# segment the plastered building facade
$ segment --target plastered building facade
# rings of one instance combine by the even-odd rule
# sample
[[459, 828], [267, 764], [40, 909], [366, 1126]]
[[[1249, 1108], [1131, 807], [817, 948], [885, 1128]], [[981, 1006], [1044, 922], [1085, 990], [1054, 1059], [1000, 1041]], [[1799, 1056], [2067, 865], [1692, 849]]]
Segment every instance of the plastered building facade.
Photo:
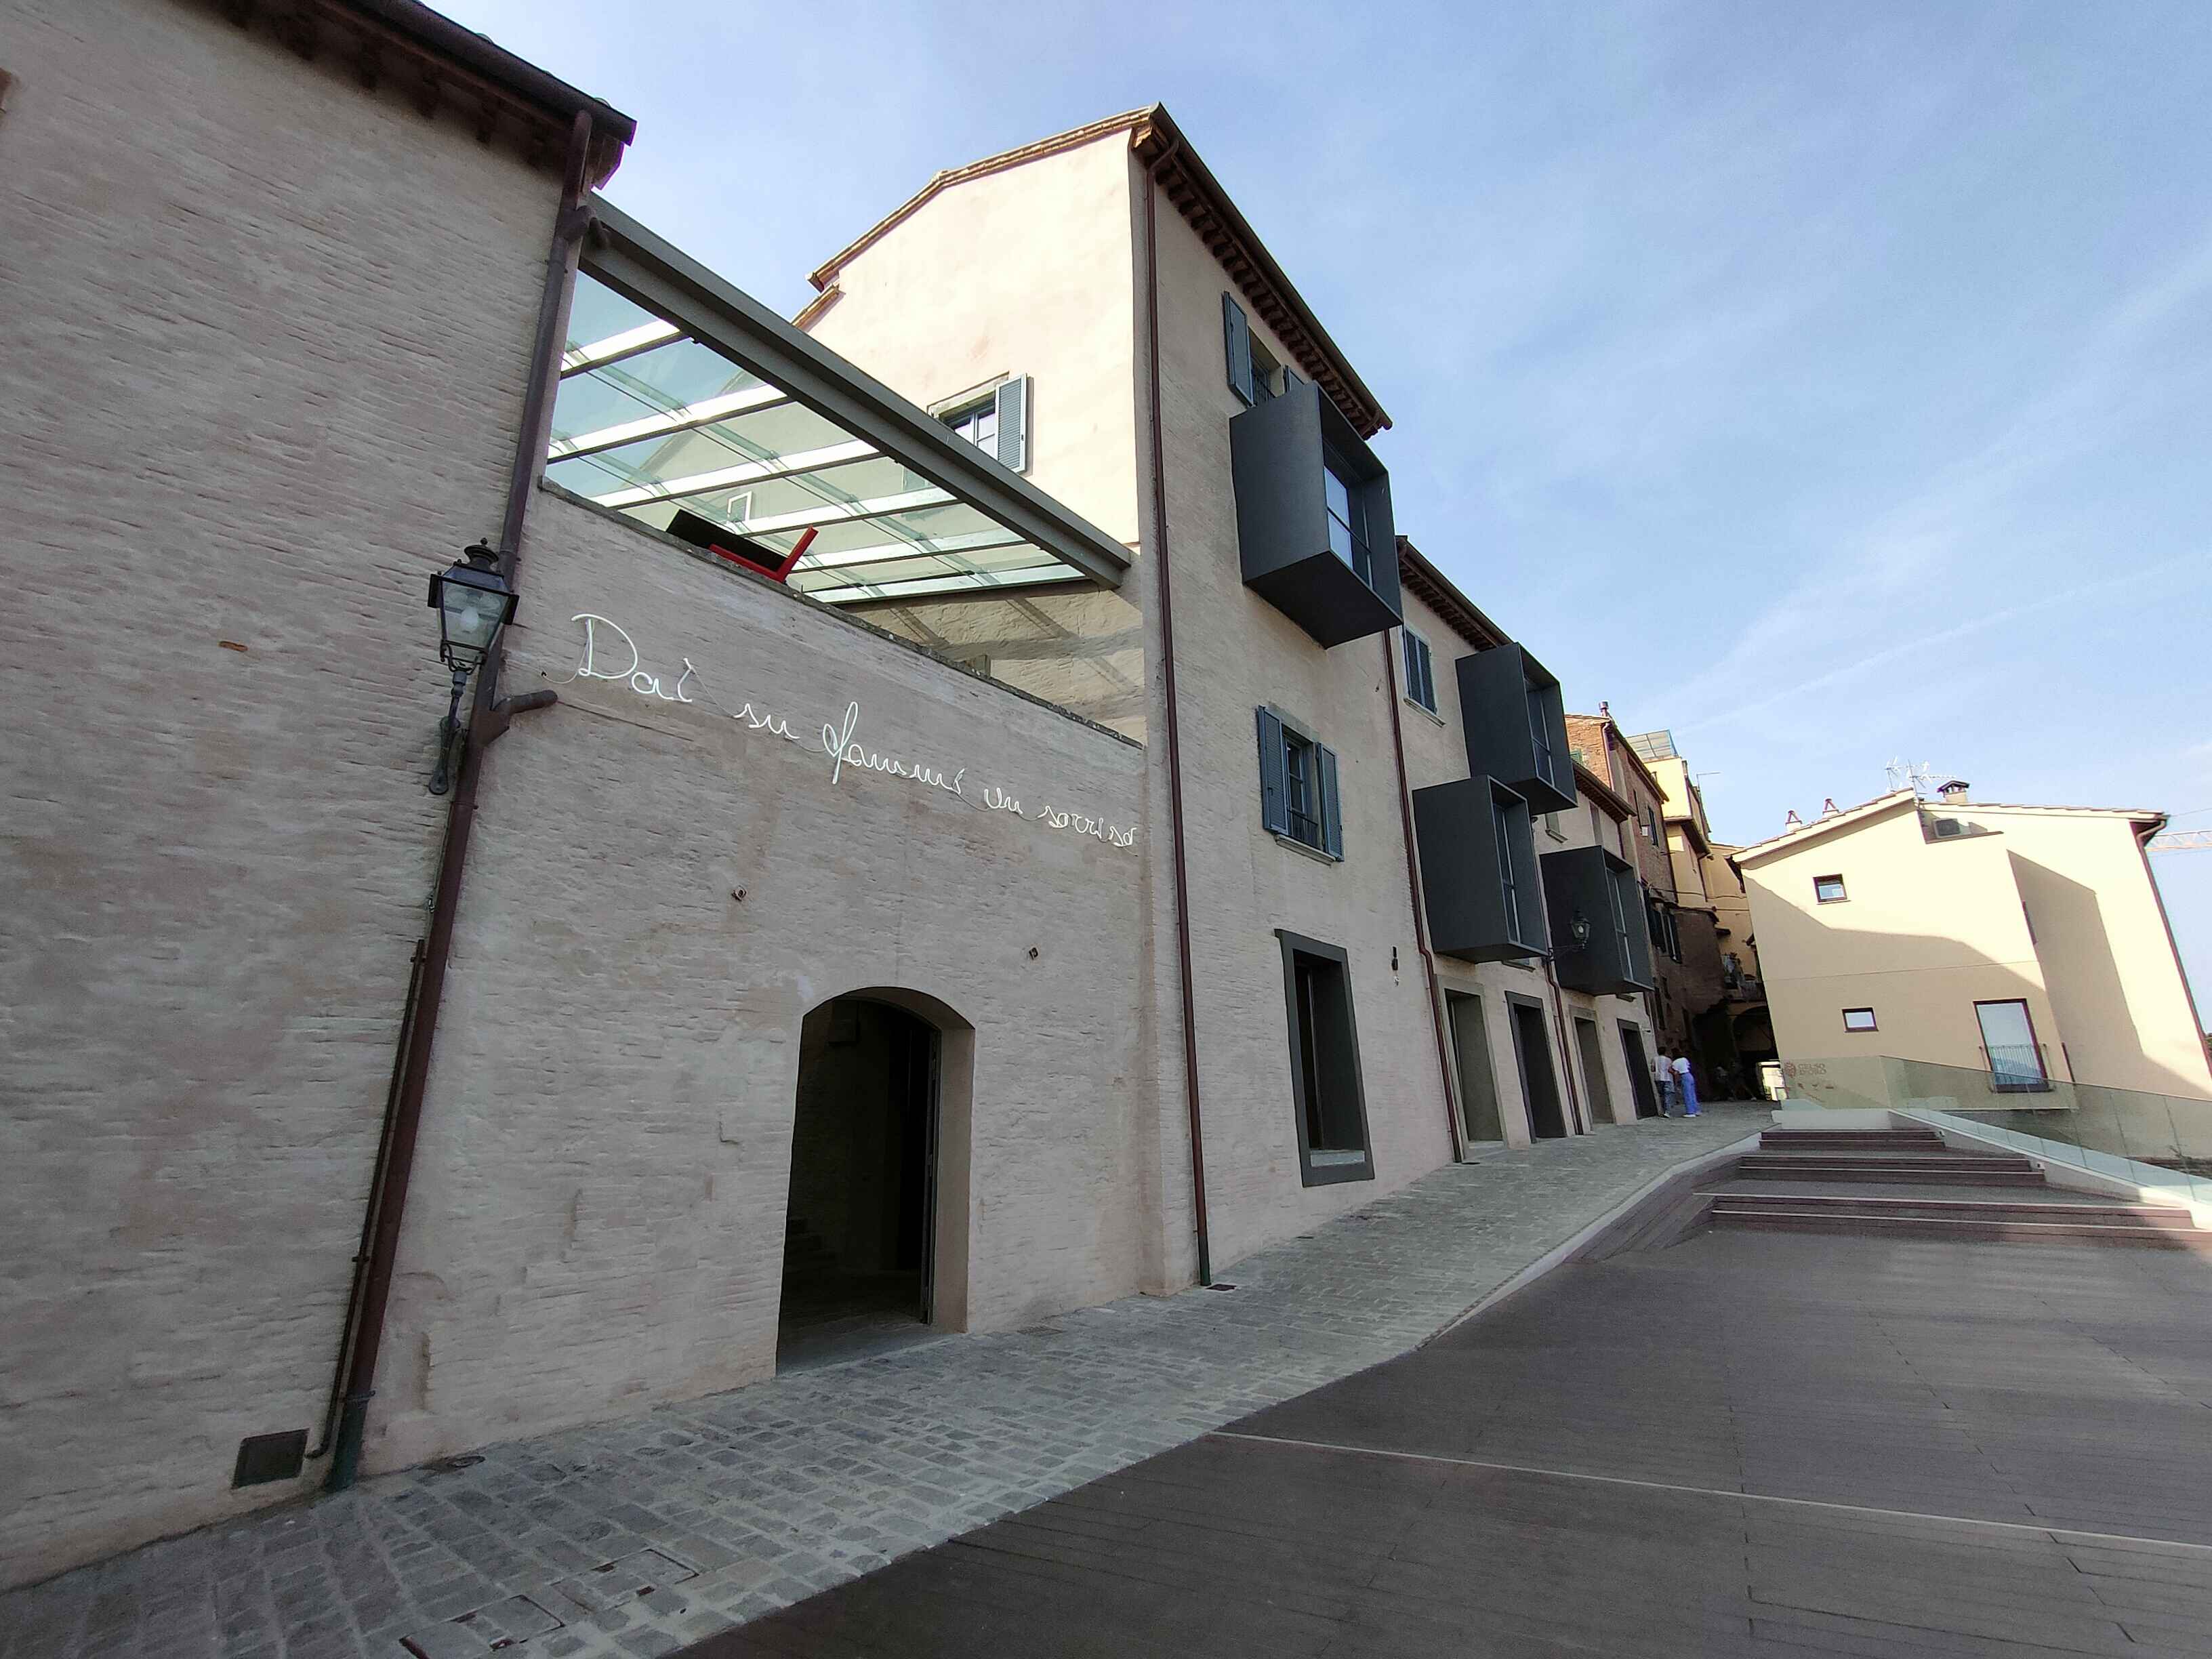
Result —
[[1735, 853], [1753, 917], [1776, 1038], [1785, 1062], [1884, 1054], [1992, 1076], [2033, 1107], [2033, 1094], [2056, 1082], [2212, 1099], [2212, 1072], [2142, 844], [2165, 821], [2158, 812], [1922, 800], [1904, 789]]
[[[563, 153], [595, 183], [618, 162], [627, 118], [419, 9], [331, 0], [284, 37], [178, 0], [14, 1], [1, 142], [18, 233], [4, 248], [6, 611], [8, 1135], [4, 1508], [0, 1576], [14, 1583], [295, 1494], [324, 1480], [347, 1358], [374, 1360], [360, 1463], [380, 1470], [763, 1378], [806, 1333], [793, 1310], [891, 1309], [914, 1329], [1000, 1330], [1121, 1294], [1176, 1290], [1266, 1246], [1400, 1188], [1483, 1140], [1590, 1132], [1636, 1109], [1630, 1042], [1654, 1042], [1640, 999], [1562, 989], [1541, 947], [1517, 968], [1432, 953], [1425, 879], [1456, 871], [1462, 848], [1416, 845], [1417, 793], [1473, 781], [1452, 658], [1516, 649], [1431, 569], [1427, 600], [1373, 573], [1437, 657], [1428, 704], [1413, 705], [1396, 623], [1329, 646], [1247, 580], [1231, 422], [1263, 410], [1224, 377], [1225, 294], [1274, 386], [1359, 452], [1388, 420], [1188, 152], [1171, 179], [1164, 111], [1115, 118], [932, 191], [838, 262], [804, 337], [603, 204], [567, 200]], [[447, 689], [424, 584], [507, 514], [520, 607], [495, 665], [502, 697], [555, 700], [471, 738], [454, 809], [427, 793]], [[381, 1317], [360, 1314], [369, 1194], [392, 1225]], [[1622, 839], [1611, 804], [1575, 802], [1546, 849]], [[420, 1060], [419, 1123], [395, 1208], [390, 1132]], [[981, 453], [947, 434], [988, 402], [1024, 440]], [[1377, 471], [1353, 477], [1376, 561], [1396, 558]], [[1265, 757], [1312, 765], [1304, 812]], [[711, 489], [693, 466], [702, 434], [726, 442]], [[597, 459], [644, 483], [587, 488]], [[242, 1451], [289, 1439], [273, 1475]], [[444, 927], [434, 1000], [417, 977]], [[1018, 236], [1024, 261], [973, 257]]]

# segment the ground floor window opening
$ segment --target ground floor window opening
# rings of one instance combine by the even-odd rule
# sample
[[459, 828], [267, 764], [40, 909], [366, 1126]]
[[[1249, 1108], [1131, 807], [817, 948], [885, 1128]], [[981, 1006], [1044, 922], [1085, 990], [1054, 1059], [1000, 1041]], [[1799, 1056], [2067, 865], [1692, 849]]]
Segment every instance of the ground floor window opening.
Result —
[[1590, 1127], [1615, 1121], [1603, 1059], [1599, 1029], [1595, 1020], [1577, 1016], [1573, 1022], [1577, 1046], [1589, 1097]]
[[1373, 1172], [1347, 957], [1343, 949], [1282, 932], [1290, 1051], [1303, 1181], [1307, 1186], [1372, 1177]]
[[1565, 1138], [1569, 1133], [1548, 1036], [1546, 1013], [1540, 1002], [1510, 995], [1508, 999], [1516, 1056], [1531, 1134], [1534, 1139]]
[[1463, 1131], [1468, 1142], [1503, 1142], [1504, 1136], [1484, 1008], [1480, 995], [1447, 991], [1445, 999], [1460, 1091]]
[[1660, 1115], [1660, 1107], [1655, 1082], [1641, 1028], [1623, 1020], [1619, 1028], [1631, 1090], [1638, 1118], [1654, 1118]]

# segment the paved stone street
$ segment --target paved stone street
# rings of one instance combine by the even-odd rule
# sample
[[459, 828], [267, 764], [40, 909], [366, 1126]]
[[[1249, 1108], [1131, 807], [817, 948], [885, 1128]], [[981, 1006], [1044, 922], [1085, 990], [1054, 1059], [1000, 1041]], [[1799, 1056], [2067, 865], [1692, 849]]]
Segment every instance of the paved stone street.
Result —
[[1223, 1275], [1237, 1289], [1123, 1300], [1013, 1334], [944, 1339], [586, 1429], [492, 1448], [472, 1467], [384, 1476], [347, 1493], [157, 1544], [0, 1598], [0, 1658], [386, 1659], [469, 1659], [497, 1649], [526, 1659], [665, 1654], [1013, 1511], [1024, 1509], [1413, 1347], [1533, 1261], [1672, 1167], [1753, 1133], [1765, 1109], [1721, 1106], [1695, 1121], [1652, 1121], [1519, 1151], [1486, 1150], [1320, 1231], [1239, 1263]]

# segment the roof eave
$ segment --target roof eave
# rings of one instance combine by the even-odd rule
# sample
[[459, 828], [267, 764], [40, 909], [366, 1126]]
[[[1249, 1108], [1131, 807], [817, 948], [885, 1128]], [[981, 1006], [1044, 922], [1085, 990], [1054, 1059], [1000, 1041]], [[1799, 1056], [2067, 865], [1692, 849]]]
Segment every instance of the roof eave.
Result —
[[[845, 266], [950, 187], [1126, 132], [1139, 161], [1158, 173], [1170, 200], [1192, 225], [1310, 379], [1320, 384], [1363, 439], [1370, 439], [1393, 422], [1204, 162], [1197, 156], [1163, 105], [1124, 112], [934, 175], [919, 191], [810, 273], [809, 281], [819, 293], [832, 290]], [[799, 313], [809, 323], [820, 313], [811, 304]]]

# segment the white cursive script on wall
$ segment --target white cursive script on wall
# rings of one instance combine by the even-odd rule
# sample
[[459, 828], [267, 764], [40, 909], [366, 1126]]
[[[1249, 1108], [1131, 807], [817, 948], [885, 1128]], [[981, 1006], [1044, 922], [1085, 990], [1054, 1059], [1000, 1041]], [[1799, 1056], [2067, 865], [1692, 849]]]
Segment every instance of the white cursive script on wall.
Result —
[[[584, 628], [580, 661], [570, 678], [622, 683], [640, 696], [687, 705], [698, 701], [687, 688], [701, 676], [689, 658], [682, 658], [683, 672], [669, 690], [666, 675], [647, 671], [637, 644], [622, 626], [598, 613], [578, 613], [573, 619]], [[831, 782], [841, 782], [846, 768], [881, 773], [945, 792], [974, 806], [964, 788], [965, 767], [947, 774], [942, 769], [872, 750], [857, 739], [862, 708], [855, 700], [848, 702], [840, 723], [821, 725], [820, 749], [832, 762]], [[1089, 836], [1117, 847], [1133, 848], [1135, 829], [1113, 827], [1102, 817], [1058, 809], [1048, 804], [1034, 814], [1024, 811], [1018, 799], [992, 785], [980, 789], [981, 809], [1013, 814], [1051, 830]], [[796, 744], [804, 743], [783, 715], [758, 710], [750, 701], [732, 712], [708, 695], [707, 702], [750, 729]]]

